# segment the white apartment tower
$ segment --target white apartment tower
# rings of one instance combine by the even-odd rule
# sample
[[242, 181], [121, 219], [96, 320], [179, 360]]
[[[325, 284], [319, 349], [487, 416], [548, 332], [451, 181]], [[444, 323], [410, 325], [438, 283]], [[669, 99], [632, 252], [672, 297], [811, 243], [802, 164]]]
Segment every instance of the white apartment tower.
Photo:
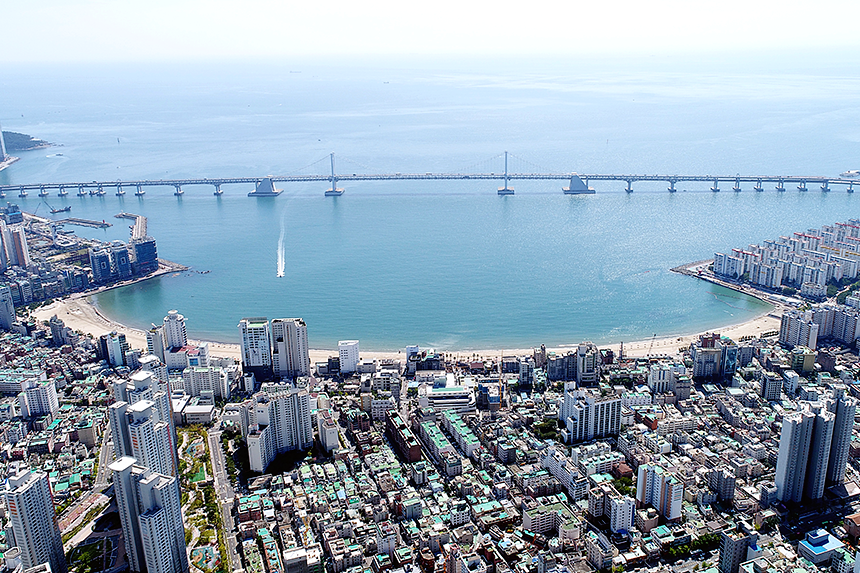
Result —
[[843, 483], [846, 470], [849, 449], [851, 441], [857, 403], [855, 398], [846, 396], [844, 387], [837, 386], [834, 392], [835, 400], [830, 403], [830, 410], [835, 413], [834, 425], [826, 479], [828, 485]]
[[311, 448], [314, 439], [310, 408], [310, 396], [305, 388], [295, 388], [289, 385], [264, 384], [261, 391], [254, 398], [254, 423], [247, 438], [247, 443], [251, 471], [263, 472], [275, 456], [280, 453], [293, 450]]
[[25, 468], [9, 478], [6, 491], [4, 492], [10, 528], [14, 539], [6, 539], [11, 547], [16, 546], [20, 549], [23, 566], [28, 569], [48, 562], [53, 573], [66, 573], [67, 565], [47, 474], [41, 471], [32, 472]]
[[641, 464], [638, 469], [637, 489], [636, 498], [639, 506], [651, 505], [668, 521], [673, 521], [681, 518], [681, 508], [683, 497], [684, 485], [672, 475], [659, 466], [651, 464]]
[[610, 529], [615, 533], [622, 531], [630, 531], [633, 529], [635, 510], [635, 501], [628, 497], [624, 496], [610, 497]]
[[127, 420], [128, 432], [132, 450], [132, 456], [136, 459], [137, 463], [157, 473], [173, 476], [177, 475], [172, 452], [167, 449], [172, 442], [170, 434], [170, 427], [167, 422], [160, 420], [154, 401], [143, 400], [129, 406]]
[[790, 348], [797, 346], [805, 346], [813, 350], [816, 349], [819, 332], [819, 324], [813, 321], [813, 312], [792, 310], [784, 313], [781, 319], [779, 338], [780, 343]]
[[264, 317], [254, 317], [250, 318], [243, 318], [238, 325], [241, 340], [242, 362], [244, 368], [249, 371], [268, 371], [272, 367], [270, 330], [268, 320]]
[[807, 411], [802, 411], [784, 415], [780, 438], [775, 480], [777, 491], [777, 497], [780, 501], [799, 503], [802, 498], [815, 417], [814, 413]]
[[53, 419], [59, 411], [59, 403], [55, 384], [53, 380], [39, 380], [32, 378], [22, 381], [22, 391], [19, 395], [19, 404], [21, 411], [21, 415], [25, 418], [32, 418], [41, 416], [49, 413]]
[[227, 400], [230, 396], [230, 383], [227, 373], [221, 367], [202, 366], [186, 367], [182, 373], [184, 389], [187, 394], [193, 397], [200, 396], [210, 392], [215, 400]]
[[341, 373], [354, 373], [357, 369], [359, 361], [359, 340], [346, 340], [338, 342], [338, 349]]
[[165, 361], [165, 346], [164, 329], [163, 325], [157, 325], [153, 324], [151, 329], [146, 332], [147, 342], [147, 353], [156, 356], [163, 364]]
[[813, 424], [812, 437], [807, 465], [807, 470], [804, 488], [804, 497], [810, 500], [818, 500], [823, 497], [835, 420], [835, 414], [824, 409], [824, 405], [820, 403], [812, 403], [811, 409], [816, 412]]
[[291, 379], [297, 376], [308, 376], [310, 372], [310, 362], [306, 322], [300, 318], [288, 318], [286, 319], [272, 319], [271, 324], [272, 352], [272, 365], [275, 377], [286, 379]]
[[618, 434], [620, 430], [621, 397], [615, 395], [604, 397], [585, 390], [566, 390], [564, 396], [564, 400], [558, 416], [566, 425], [569, 439], [574, 442], [581, 441]]
[[182, 347], [187, 345], [187, 337], [185, 321], [185, 317], [176, 310], [170, 310], [163, 320], [163, 335], [166, 348]]
[[124, 534], [127, 558], [131, 572], [139, 573], [184, 573], [189, 570], [184, 535], [184, 528], [181, 508], [179, 486], [177, 478], [160, 474], [135, 463], [135, 458], [123, 457], [109, 466], [112, 473], [117, 505]]

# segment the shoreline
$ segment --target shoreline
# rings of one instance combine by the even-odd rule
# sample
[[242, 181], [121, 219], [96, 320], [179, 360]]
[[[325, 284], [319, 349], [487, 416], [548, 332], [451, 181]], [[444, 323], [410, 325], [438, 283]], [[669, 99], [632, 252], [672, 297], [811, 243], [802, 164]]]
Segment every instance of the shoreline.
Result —
[[[701, 276], [692, 270], [708, 264], [709, 260], [680, 266], [670, 270], [713, 283], [757, 299], [770, 306], [767, 310], [745, 321], [690, 334], [670, 335], [637, 340], [598, 345], [601, 349], [611, 349], [617, 356], [623, 343], [625, 357], [640, 357], [664, 355], [677, 356], [681, 347], [685, 348], [702, 334], [716, 332], [737, 340], [742, 337], [757, 337], [766, 332], [779, 330], [781, 313], [788, 307], [781, 301], [768, 299], [766, 293], [755, 293]], [[185, 266], [159, 259], [160, 269], [154, 273], [142, 278], [112, 285], [83, 293], [77, 293], [37, 309], [30, 314], [37, 320], [47, 320], [55, 314], [74, 330], [97, 337], [107, 332], [116, 331], [124, 334], [131, 348], [146, 348], [146, 330], [131, 327], [111, 319], [100, 311], [90, 297], [95, 294], [168, 274], [188, 270]], [[466, 358], [474, 356], [485, 357], [500, 357], [504, 355], [531, 355], [538, 346], [526, 348], [505, 348], [457, 350], [439, 350], [444, 354]], [[240, 360], [240, 346], [236, 343], [188, 339], [191, 344], [209, 343], [211, 356]], [[383, 351], [361, 351], [363, 359], [386, 359], [403, 360], [405, 344], [404, 349]], [[338, 354], [336, 349], [313, 349], [309, 350], [311, 362], [325, 361], [328, 357]], [[546, 348], [547, 352], [565, 353], [577, 347], [579, 343]]]

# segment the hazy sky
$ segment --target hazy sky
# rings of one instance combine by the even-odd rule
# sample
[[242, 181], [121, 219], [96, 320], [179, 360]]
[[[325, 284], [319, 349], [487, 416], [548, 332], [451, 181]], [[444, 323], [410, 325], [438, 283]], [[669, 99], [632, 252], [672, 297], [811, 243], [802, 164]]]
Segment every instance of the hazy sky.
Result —
[[860, 47], [856, 26], [860, 20], [860, 2], [832, 0], [780, 1], [734, 0], [557, 0], [498, 0], [494, 1], [444, 0], [417, 2], [406, 0], [309, 0], [303, 1], [223, 0], [3, 0], [0, 10], [0, 62], [57, 61], [113, 61], [242, 58], [269, 56], [412, 54], [552, 54], [561, 56], [598, 53], [617, 54], [713, 52], [768, 49], [831, 48], [841, 52], [857, 52]]

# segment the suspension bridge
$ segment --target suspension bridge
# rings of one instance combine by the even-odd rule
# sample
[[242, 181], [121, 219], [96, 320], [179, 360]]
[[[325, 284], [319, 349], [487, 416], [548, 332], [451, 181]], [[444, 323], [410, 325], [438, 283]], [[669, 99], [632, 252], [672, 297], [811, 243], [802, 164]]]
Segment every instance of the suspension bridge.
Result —
[[[331, 186], [323, 193], [327, 196], [338, 196], [344, 194], [344, 188], [338, 187], [338, 183], [366, 181], [398, 181], [455, 180], [500, 181], [504, 184], [496, 190], [499, 195], [514, 195], [514, 189], [510, 183], [517, 180], [562, 181], [568, 184], [561, 189], [566, 194], [593, 194], [596, 190], [588, 185], [591, 181], [626, 182], [625, 192], [632, 193], [635, 182], [664, 182], [669, 192], [676, 192], [679, 183], [711, 183], [710, 191], [719, 192], [722, 184], [736, 193], [746, 188], [760, 193], [770, 188], [781, 193], [795, 187], [799, 192], [817, 188], [824, 192], [830, 191], [832, 187], [843, 187], [851, 194], [855, 183], [860, 184], [860, 180], [845, 176], [835, 177], [812, 176], [755, 175], [603, 174], [587, 174], [546, 170], [506, 151], [472, 166], [452, 172], [394, 173], [376, 172], [357, 162], [350, 160], [345, 161], [361, 168], [352, 173], [336, 171], [334, 152], [291, 174], [277, 176], [128, 180], [73, 182], [58, 182], [0, 185], [0, 197], [5, 198], [9, 193], [24, 198], [33, 191], [43, 198], [54, 192], [61, 197], [69, 195], [70, 190], [78, 196], [104, 196], [109, 190], [119, 196], [125, 195], [127, 190], [133, 190], [135, 196], [144, 196], [148, 188], [173, 188], [175, 196], [182, 197], [187, 186], [213, 186], [216, 197], [223, 194], [222, 187], [228, 185], [253, 185], [254, 190], [247, 194], [252, 197], [270, 197], [281, 193], [275, 187], [275, 183], [327, 183]], [[300, 173], [321, 166], [327, 168], [324, 173]], [[487, 167], [482, 171], [474, 171], [475, 166]], [[512, 161], [519, 163], [515, 169], [510, 169]]]

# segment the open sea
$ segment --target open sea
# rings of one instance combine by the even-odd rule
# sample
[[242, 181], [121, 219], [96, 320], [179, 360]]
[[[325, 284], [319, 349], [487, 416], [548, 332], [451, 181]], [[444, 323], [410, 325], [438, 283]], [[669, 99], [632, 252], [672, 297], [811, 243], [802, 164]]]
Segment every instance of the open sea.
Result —
[[[186, 187], [184, 198], [173, 197], [173, 188], [148, 188], [145, 196], [87, 196], [6, 198], [28, 211], [47, 216], [50, 207], [73, 206], [70, 215], [115, 223], [108, 231], [70, 227], [83, 236], [128, 240], [128, 221], [113, 218], [120, 210], [145, 215], [161, 256], [193, 269], [100, 294], [94, 301], [106, 315], [131, 326], [146, 327], [174, 307], [184, 314], [192, 337], [238, 343], [237, 323], [243, 316], [304, 317], [313, 348], [334, 348], [339, 339], [360, 339], [363, 350], [392, 350], [414, 343], [442, 350], [565, 345], [587, 340], [604, 343], [690, 333], [744, 321], [769, 309], [755, 299], [669, 271], [672, 266], [712, 257], [714, 252], [860, 216], [860, 194], [820, 190], [754, 193], [749, 185], [740, 193], [686, 184], [670, 195], [663, 184], [635, 183], [632, 195], [623, 191], [624, 184], [592, 181], [596, 196], [564, 196], [559, 182], [514, 181], [516, 196], [497, 197], [495, 181], [346, 182], [342, 198], [324, 198], [325, 184], [286, 184], [279, 198], [248, 199], [249, 186], [225, 186], [222, 198], [213, 197], [213, 187]], [[339, 173], [502, 171], [501, 152], [512, 152], [511, 170], [595, 173], [829, 175], [860, 168], [860, 67], [855, 59], [764, 57], [716, 61], [651, 58], [594, 61], [328, 62], [7, 66], [0, 77], [0, 124], [5, 128], [57, 143], [57, 147], [18, 154], [22, 160], [0, 173], [0, 184], [130, 179], [325, 174], [334, 151]], [[280, 245], [285, 277], [276, 277]]]

